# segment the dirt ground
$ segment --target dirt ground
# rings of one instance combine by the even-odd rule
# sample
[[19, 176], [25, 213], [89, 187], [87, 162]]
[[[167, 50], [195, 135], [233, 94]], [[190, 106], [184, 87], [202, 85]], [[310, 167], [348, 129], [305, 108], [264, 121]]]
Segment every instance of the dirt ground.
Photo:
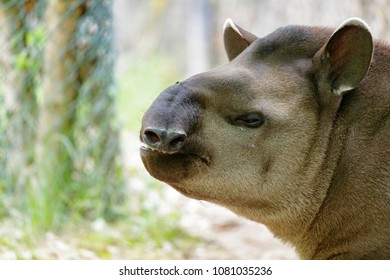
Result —
[[177, 197], [176, 204], [181, 209], [182, 219], [182, 227], [195, 236], [199, 236], [204, 242], [194, 251], [187, 257], [190, 259], [265, 259], [269, 260], [298, 259], [293, 249], [284, 244], [274, 237], [270, 231], [264, 226], [247, 220], [232, 213], [228, 210], [210, 203], [193, 201], [182, 197]]
[[[250, 221], [236, 215], [228, 210], [216, 205], [206, 202], [192, 200], [180, 194], [167, 185], [163, 195], [159, 196], [161, 208], [168, 207], [165, 211], [176, 210], [180, 209], [181, 217], [181, 226], [194, 236], [200, 237], [203, 241], [197, 249], [189, 253], [185, 258], [192, 259], [274, 259], [278, 260], [287, 259], [298, 259], [292, 248], [284, 244], [274, 237], [270, 231], [264, 226]], [[122, 139], [127, 147], [124, 156], [125, 163], [128, 167], [133, 166], [142, 167], [142, 163], [139, 157], [139, 142], [136, 136], [129, 133], [124, 133]]]

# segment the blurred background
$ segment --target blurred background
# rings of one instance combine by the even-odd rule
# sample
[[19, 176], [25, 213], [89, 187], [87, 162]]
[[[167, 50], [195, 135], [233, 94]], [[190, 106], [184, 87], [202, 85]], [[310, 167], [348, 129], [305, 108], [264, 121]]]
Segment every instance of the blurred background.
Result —
[[143, 113], [159, 93], [168, 86], [189, 76], [227, 62], [222, 44], [222, 26], [227, 17], [261, 37], [281, 26], [292, 24], [337, 26], [349, 17], [361, 17], [369, 24], [375, 37], [389, 41], [390, 0], [329, 0], [325, 1], [305, 0], [102, 0], [0, 0], [0, 259], [293, 259], [297, 257], [291, 248], [274, 239], [264, 226], [244, 220], [217, 206], [184, 198], [175, 191], [151, 178], [145, 171], [139, 157], [138, 132]]

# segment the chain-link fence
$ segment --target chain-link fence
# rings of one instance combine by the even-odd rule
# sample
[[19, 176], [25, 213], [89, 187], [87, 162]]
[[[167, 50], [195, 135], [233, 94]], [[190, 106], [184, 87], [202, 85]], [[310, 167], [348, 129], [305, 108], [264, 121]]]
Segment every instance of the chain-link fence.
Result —
[[119, 160], [119, 149], [118, 128], [115, 116], [115, 89], [113, 77], [114, 52], [112, 48], [113, 40], [112, 0], [93, 1], [89, 0], [0, 0], [0, 7], [0, 210], [0, 217], [24, 214], [32, 225], [46, 228], [59, 225], [68, 217], [115, 219], [124, 196], [124, 191]]

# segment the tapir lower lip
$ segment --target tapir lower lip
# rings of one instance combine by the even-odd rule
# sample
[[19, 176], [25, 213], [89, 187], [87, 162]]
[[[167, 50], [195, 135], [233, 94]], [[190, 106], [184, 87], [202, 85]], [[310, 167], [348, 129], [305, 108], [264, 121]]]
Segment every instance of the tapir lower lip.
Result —
[[140, 148], [140, 149], [145, 151], [149, 150], [153, 152], [164, 154], [175, 154], [176, 152], [163, 151], [158, 149], [155, 149], [151, 147], [145, 146], [147, 145], [142, 144]]
[[154, 149], [143, 144], [140, 147], [141, 155], [142, 157], [142, 153], [153, 153], [156, 155], [163, 155], [167, 156], [172, 155], [180, 155], [185, 156], [185, 155], [194, 157], [195, 158], [199, 158], [204, 164], [208, 165], [210, 162], [210, 157], [205, 155], [201, 156], [195, 153], [191, 152], [186, 152], [172, 153], [162, 152], [156, 149]]

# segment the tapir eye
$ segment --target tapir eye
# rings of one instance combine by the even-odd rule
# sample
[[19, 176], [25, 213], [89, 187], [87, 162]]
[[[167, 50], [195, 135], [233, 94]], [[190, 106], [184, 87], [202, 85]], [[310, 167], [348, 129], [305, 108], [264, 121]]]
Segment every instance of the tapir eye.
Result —
[[244, 126], [252, 128], [255, 128], [261, 126], [264, 122], [264, 115], [258, 112], [250, 112], [252, 113], [248, 113], [235, 118], [233, 118], [233, 122], [235, 125]]

